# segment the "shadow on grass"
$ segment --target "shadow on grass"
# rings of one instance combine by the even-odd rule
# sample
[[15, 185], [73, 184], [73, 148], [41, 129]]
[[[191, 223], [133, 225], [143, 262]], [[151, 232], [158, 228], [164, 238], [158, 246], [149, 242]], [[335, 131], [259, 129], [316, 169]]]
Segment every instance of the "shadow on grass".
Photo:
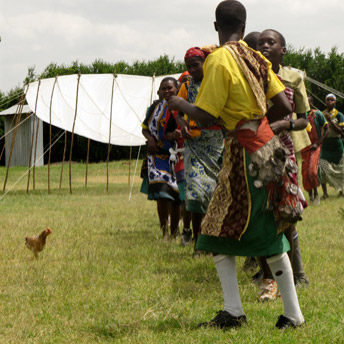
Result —
[[190, 322], [184, 323], [177, 319], [173, 318], [168, 318], [163, 320], [143, 320], [139, 322], [125, 323], [121, 323], [113, 319], [109, 320], [103, 320], [103, 322], [96, 325], [90, 327], [90, 331], [98, 337], [101, 337], [105, 339], [121, 339], [119, 338], [134, 336], [145, 331], [156, 333], [164, 333], [176, 330], [184, 329], [189, 330], [193, 330], [198, 329], [196, 325]]

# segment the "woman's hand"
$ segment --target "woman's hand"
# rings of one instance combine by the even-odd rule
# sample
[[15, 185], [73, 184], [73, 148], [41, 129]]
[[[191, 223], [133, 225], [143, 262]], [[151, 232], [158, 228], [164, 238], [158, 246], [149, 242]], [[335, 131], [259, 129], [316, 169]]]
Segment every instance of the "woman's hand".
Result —
[[152, 136], [148, 138], [147, 143], [147, 150], [149, 154], [154, 155], [156, 153], [157, 149], [157, 143], [154, 137]]
[[174, 131], [168, 134], [168, 139], [171, 141], [180, 139], [182, 135], [181, 134], [181, 130], [177, 129], [174, 130]]
[[186, 126], [182, 128], [181, 131], [182, 137], [186, 139], [192, 139], [192, 135], [190, 130], [189, 130], [188, 126]]

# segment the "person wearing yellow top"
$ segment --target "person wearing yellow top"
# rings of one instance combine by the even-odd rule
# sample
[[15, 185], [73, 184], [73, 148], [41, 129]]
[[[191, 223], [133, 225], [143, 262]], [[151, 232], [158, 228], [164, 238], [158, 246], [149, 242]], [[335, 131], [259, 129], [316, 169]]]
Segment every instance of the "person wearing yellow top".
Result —
[[[224, 297], [224, 310], [219, 311], [211, 321], [199, 325], [225, 328], [239, 327], [246, 319], [241, 303], [236, 272], [235, 255], [252, 256], [269, 255], [268, 263], [279, 286], [284, 306], [284, 314], [279, 317], [275, 327], [282, 329], [299, 326], [305, 322], [300, 309], [294, 284], [290, 262], [286, 253], [289, 249], [289, 244], [283, 233], [277, 233], [277, 225], [272, 211], [263, 211], [266, 199], [266, 191], [264, 187], [253, 186], [256, 178], [246, 172], [250, 162], [250, 157], [239, 141], [239, 131], [243, 132], [241, 138], [245, 140], [252, 131], [260, 135], [260, 125], [266, 125], [265, 113], [270, 122], [281, 119], [291, 112], [291, 107], [283, 91], [284, 87], [272, 71], [271, 66], [263, 56], [246, 46], [241, 40], [244, 34], [246, 15], [245, 7], [240, 2], [232, 0], [224, 0], [217, 6], [215, 28], [219, 35], [220, 48], [207, 57], [204, 67], [204, 78], [194, 106], [178, 97], [171, 97], [168, 103], [170, 108], [187, 113], [191, 119], [207, 124], [219, 119], [227, 131], [223, 167], [219, 174], [218, 183], [201, 226], [201, 232], [195, 248], [215, 253], [214, 260], [221, 284]], [[266, 102], [269, 97], [274, 105], [266, 112]], [[246, 124], [256, 129], [250, 130], [242, 129]], [[263, 127], [263, 137], [270, 129]], [[267, 143], [274, 141], [272, 137]], [[259, 127], [253, 127], [258, 123]]]

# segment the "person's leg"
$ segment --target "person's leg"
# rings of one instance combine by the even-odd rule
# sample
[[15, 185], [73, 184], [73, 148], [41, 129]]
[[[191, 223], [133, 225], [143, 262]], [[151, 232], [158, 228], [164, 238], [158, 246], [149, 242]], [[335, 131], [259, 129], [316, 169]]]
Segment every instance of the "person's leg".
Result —
[[279, 320], [275, 326], [282, 329], [287, 327], [298, 326], [304, 323], [304, 320], [299, 304], [293, 279], [293, 274], [291, 265], [290, 260], [287, 254], [284, 253], [279, 255], [273, 256], [267, 259], [267, 262], [278, 285], [281, 295], [284, 307], [284, 316], [280, 316]]
[[167, 199], [161, 198], [157, 200], [157, 209], [160, 223], [160, 227], [162, 231], [163, 235], [163, 240], [168, 240], [169, 238], [168, 224], [169, 210], [169, 200]]
[[171, 236], [172, 238], [176, 238], [179, 234], [179, 228], [178, 228], [180, 217], [180, 205], [173, 202], [171, 205]]
[[295, 232], [294, 235], [294, 247], [292, 261], [292, 265], [294, 280], [295, 285], [298, 285], [303, 284], [308, 285], [309, 281], [304, 270], [303, 265], [301, 253], [297, 232]]
[[224, 298], [224, 310], [232, 315], [237, 317], [245, 314], [244, 313], [241, 302], [238, 285], [236, 267], [235, 256], [217, 255], [214, 257], [214, 261], [218, 275], [220, 280]]
[[223, 328], [231, 328], [241, 326], [242, 323], [246, 322], [246, 317], [243, 310], [240, 297], [237, 278], [235, 257], [221, 254], [214, 256], [214, 261], [221, 284], [224, 298], [224, 310], [218, 312], [216, 316], [209, 322], [200, 324], [200, 326], [211, 326]]
[[290, 261], [292, 261], [294, 246], [293, 234], [296, 230], [294, 225], [290, 225], [284, 232], [285, 235], [288, 240], [288, 241], [290, 245], [290, 250], [288, 252], [288, 256], [289, 254]]
[[261, 283], [260, 287], [261, 291], [258, 299], [260, 302], [271, 301], [275, 300], [277, 296], [277, 284], [275, 280], [274, 279], [273, 275], [267, 262], [267, 257], [257, 257], [258, 262], [263, 274]]
[[188, 228], [189, 229], [191, 225], [192, 213], [186, 210], [185, 201], [183, 204], [183, 224], [184, 228]]
[[196, 242], [198, 237], [198, 235], [200, 231], [201, 224], [204, 214], [198, 213], [192, 213], [192, 220], [193, 234], [193, 238], [194, 242]]
[[182, 232], [181, 241], [181, 245], [184, 246], [190, 244], [192, 241], [192, 230], [190, 226], [191, 225], [192, 213], [186, 210], [186, 206], [184, 201], [183, 206], [183, 225], [184, 227]]
[[328, 195], [326, 182], [323, 182], [322, 185], [323, 194], [322, 199], [325, 199], [329, 197]]
[[313, 190], [311, 190], [307, 193], [309, 194], [309, 199], [311, 203], [314, 199], [313, 196]]
[[314, 200], [313, 204], [315, 205], [319, 205], [320, 203], [320, 198], [318, 192], [317, 187], [314, 187], [313, 192], [314, 190]]

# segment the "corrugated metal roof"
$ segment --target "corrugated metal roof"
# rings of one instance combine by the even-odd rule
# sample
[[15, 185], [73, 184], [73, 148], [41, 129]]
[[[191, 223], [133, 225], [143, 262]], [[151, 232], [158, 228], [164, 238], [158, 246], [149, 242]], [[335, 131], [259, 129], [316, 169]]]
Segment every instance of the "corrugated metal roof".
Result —
[[[17, 112], [18, 106], [19, 105], [15, 105], [7, 109], [0, 112], [0, 116], [5, 115], [13, 115]], [[24, 105], [22, 111], [22, 113], [29, 113], [33, 112], [30, 107], [29, 105]]]

